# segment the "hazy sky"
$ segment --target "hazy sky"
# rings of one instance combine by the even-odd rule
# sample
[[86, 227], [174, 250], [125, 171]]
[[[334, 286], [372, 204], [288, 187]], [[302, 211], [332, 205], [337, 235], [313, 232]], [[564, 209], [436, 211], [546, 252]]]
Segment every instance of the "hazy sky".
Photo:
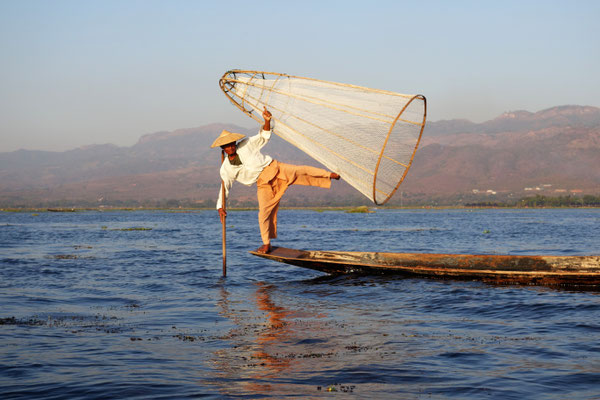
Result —
[[112, 143], [123, 146], [133, 145], [144, 133], [200, 126], [216, 122], [233, 122], [250, 128], [256, 123], [232, 106], [218, 88], [218, 80], [229, 68], [256, 69], [348, 83], [411, 94], [424, 94], [428, 100], [428, 121], [463, 118], [478, 122], [491, 119], [506, 111], [523, 109], [533, 112], [558, 105], [572, 104], [600, 106], [600, 1], [380, 1], [263, 1], [39, 0], [0, 0], [0, 151], [12, 151], [20, 148], [61, 151], [89, 144]]

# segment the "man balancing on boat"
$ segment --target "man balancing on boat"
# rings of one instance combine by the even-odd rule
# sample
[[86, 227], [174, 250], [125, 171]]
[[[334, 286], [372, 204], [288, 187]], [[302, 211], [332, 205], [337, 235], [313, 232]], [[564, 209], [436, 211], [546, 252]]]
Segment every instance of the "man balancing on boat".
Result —
[[[264, 124], [257, 135], [243, 139], [245, 135], [224, 130], [214, 142], [210, 148], [220, 146], [227, 155], [220, 169], [220, 175], [224, 184], [226, 200], [232, 185], [235, 180], [248, 186], [256, 183], [259, 208], [258, 219], [263, 245], [257, 249], [257, 253], [267, 253], [271, 251], [270, 240], [277, 237], [277, 212], [281, 198], [289, 186], [294, 184], [330, 188], [332, 179], [339, 180], [341, 175], [318, 168], [309, 166], [298, 166], [279, 162], [271, 157], [263, 155], [260, 150], [267, 144], [271, 136], [271, 113], [265, 108], [263, 112]], [[223, 224], [227, 214], [223, 207], [222, 189], [220, 190], [216, 206]]]

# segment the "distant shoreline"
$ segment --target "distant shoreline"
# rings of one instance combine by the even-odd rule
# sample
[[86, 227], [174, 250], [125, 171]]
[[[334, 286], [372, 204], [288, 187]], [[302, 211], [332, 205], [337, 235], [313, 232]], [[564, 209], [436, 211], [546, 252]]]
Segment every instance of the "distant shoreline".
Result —
[[[281, 207], [280, 210], [305, 210], [318, 212], [335, 211], [341, 211], [355, 213], [372, 213], [381, 210], [462, 210], [495, 209], [526, 210], [531, 209], [600, 209], [600, 206], [550, 206], [524, 207], [515, 205], [511, 206], [464, 206], [460, 205], [454, 206], [418, 206], [385, 206], [381, 207], [375, 206], [364, 206], [360, 207], [348, 206], [340, 206], [324, 207], [316, 206], [288, 207]], [[177, 213], [186, 213], [210, 211], [217, 211], [213, 208], [174, 208], [152, 207], [71, 207], [50, 208], [7, 207], [0, 208], [0, 212], [11, 213], [9, 212], [22, 213], [60, 213], [83, 212], [102, 212], [125, 211], [129, 212], [142, 211], [161, 211]], [[227, 210], [231, 212], [250, 211], [258, 211], [258, 207], [234, 207]]]
[[[600, 208], [600, 195], [587, 195], [580, 196], [564, 196], [554, 197], [539, 195], [521, 198], [509, 201], [487, 201], [465, 202], [461, 204], [452, 204], [452, 202], [440, 202], [433, 200], [429, 202], [406, 202], [402, 204], [395, 203], [382, 206], [361, 204], [353, 200], [341, 205], [333, 203], [306, 205], [282, 205], [280, 209], [295, 209], [325, 211], [326, 210], [345, 211], [359, 213], [367, 213], [377, 209], [495, 209], [523, 209], [532, 208], [541, 209], [545, 208], [552, 209]], [[214, 203], [205, 201], [200, 204], [169, 202], [153, 205], [133, 205], [121, 204], [92, 206], [74, 202], [69, 205], [62, 205], [61, 202], [51, 203], [44, 206], [35, 205], [25, 206], [6, 204], [4, 206], [0, 204], [0, 211], [66, 212], [87, 211], [106, 211], [115, 210], [126, 211], [145, 210], [188, 211], [197, 210], [214, 210]], [[240, 204], [235, 202], [227, 208], [232, 211], [257, 210], [258, 206], [252, 203]], [[62, 204], [69, 204], [66, 200]]]

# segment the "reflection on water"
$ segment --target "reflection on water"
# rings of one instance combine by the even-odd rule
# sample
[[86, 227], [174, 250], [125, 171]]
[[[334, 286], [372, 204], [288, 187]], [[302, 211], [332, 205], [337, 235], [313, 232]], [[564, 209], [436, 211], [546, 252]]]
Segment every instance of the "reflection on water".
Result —
[[266, 314], [266, 320], [264, 325], [264, 329], [259, 331], [256, 340], [256, 346], [251, 358], [261, 361], [259, 364], [265, 368], [255, 376], [262, 379], [270, 377], [278, 376], [290, 366], [290, 359], [282, 357], [279, 352], [274, 351], [283, 345], [286, 341], [290, 342], [291, 336], [295, 333], [291, 330], [289, 321], [286, 321], [286, 317], [290, 315], [290, 311], [274, 304], [270, 294], [274, 289], [274, 285], [269, 285], [262, 282], [258, 282], [255, 294], [255, 301], [258, 308]]
[[[231, 294], [223, 284], [220, 289], [220, 298], [217, 303], [220, 314], [228, 318], [234, 325], [228, 333], [229, 347], [215, 351], [214, 363], [218, 369], [220, 378], [226, 378], [227, 385], [223, 388], [225, 393], [232, 393], [232, 385], [237, 385], [245, 393], [261, 394], [286, 391], [284, 387], [276, 382], [280, 381], [293, 371], [310, 370], [310, 359], [316, 354], [304, 344], [310, 342], [302, 338], [314, 336], [310, 329], [317, 328], [322, 331], [325, 325], [313, 323], [324, 317], [322, 314], [290, 309], [277, 305], [273, 297], [278, 290], [276, 285], [263, 282], [254, 282], [255, 288], [252, 294], [252, 302], [256, 306], [256, 310], [237, 309], [236, 304], [242, 303], [231, 299]], [[312, 321], [302, 325], [302, 331], [297, 331], [299, 319]], [[221, 386], [222, 381], [216, 384]], [[287, 384], [288, 390], [291, 385]]]

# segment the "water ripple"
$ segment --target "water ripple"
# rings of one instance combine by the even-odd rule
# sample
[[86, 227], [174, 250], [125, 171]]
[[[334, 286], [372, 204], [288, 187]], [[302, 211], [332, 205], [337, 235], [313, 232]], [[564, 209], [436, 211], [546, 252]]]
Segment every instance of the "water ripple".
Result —
[[[399, 398], [521, 399], [525, 398], [592, 399], [600, 392], [600, 348], [598, 344], [600, 300], [598, 292], [385, 276], [330, 276], [258, 258], [246, 253], [259, 245], [255, 211], [232, 212], [228, 220], [228, 277], [223, 279], [219, 221], [214, 212], [180, 213], [139, 211], [129, 212], [45, 213], [35, 217], [26, 213], [0, 213], [0, 396], [4, 399], [70, 399], [121, 398], [144, 399], [198, 398], [310, 398], [339, 397], [384, 399]], [[303, 210], [281, 210], [278, 245], [297, 248], [360, 251], [421, 251], [445, 253], [522, 254], [592, 254], [597, 251], [600, 212], [596, 210], [495, 210], [471, 212], [460, 210], [380, 210], [367, 216]]]

